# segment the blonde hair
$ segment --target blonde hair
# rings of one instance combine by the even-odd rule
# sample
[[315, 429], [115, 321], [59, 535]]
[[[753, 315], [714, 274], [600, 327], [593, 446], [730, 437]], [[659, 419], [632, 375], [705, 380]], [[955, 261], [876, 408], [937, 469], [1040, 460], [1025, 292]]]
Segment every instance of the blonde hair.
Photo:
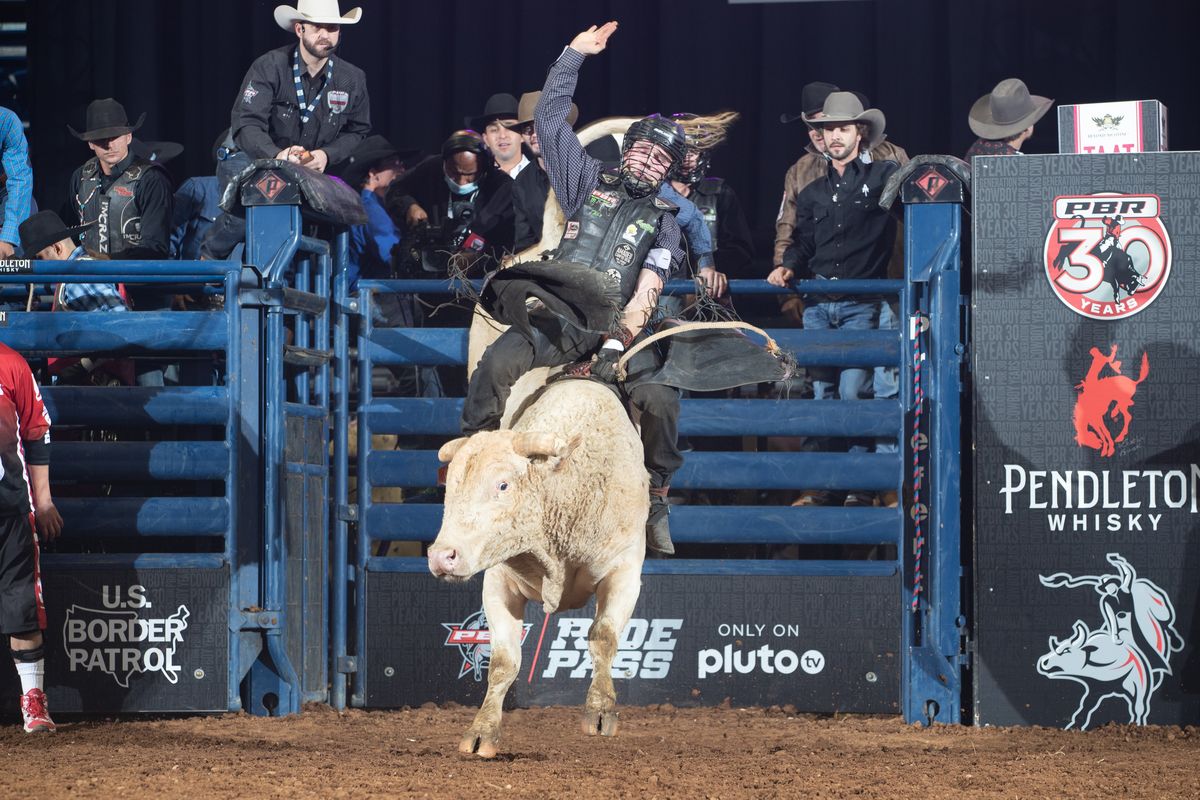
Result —
[[694, 147], [702, 151], [712, 149], [726, 140], [730, 128], [740, 117], [740, 113], [735, 111], [723, 111], [715, 114], [688, 118], [676, 117], [675, 121], [683, 128], [689, 146]]

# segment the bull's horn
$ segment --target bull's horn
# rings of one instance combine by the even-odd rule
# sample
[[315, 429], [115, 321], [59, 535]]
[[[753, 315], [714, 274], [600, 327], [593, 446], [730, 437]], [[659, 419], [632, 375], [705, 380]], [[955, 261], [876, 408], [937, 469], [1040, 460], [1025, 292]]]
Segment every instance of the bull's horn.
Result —
[[1077, 647], [1083, 645], [1087, 637], [1087, 630], [1085, 625], [1080, 621], [1076, 621], [1073, 626], [1074, 630], [1074, 635], [1071, 640], [1071, 647]]
[[469, 437], [461, 437], [452, 440], [444, 444], [438, 451], [438, 458], [441, 463], [450, 463], [460, 448], [467, 442]]
[[520, 432], [513, 441], [513, 448], [517, 455], [525, 458], [540, 457], [564, 457], [570, 450], [569, 444], [560, 437], [544, 432]]

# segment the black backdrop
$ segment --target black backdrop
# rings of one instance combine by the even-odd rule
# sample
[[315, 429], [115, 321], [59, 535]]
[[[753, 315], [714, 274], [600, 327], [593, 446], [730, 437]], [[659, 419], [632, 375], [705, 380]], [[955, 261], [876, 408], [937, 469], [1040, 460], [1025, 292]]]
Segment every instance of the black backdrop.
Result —
[[[948, 152], [961, 155], [972, 138], [965, 121], [970, 104], [1003, 77], [1021, 76], [1034, 92], [1068, 103], [1157, 98], [1169, 107], [1171, 149], [1200, 149], [1195, 88], [1200, 62], [1188, 3], [1170, 0], [1136, 2], [1028, 0], [866, 0], [728, 5], [724, 0], [597, 0], [587, 3], [552, 0], [342, 0], [342, 10], [361, 4], [364, 21], [344, 30], [340, 54], [367, 72], [374, 128], [398, 144], [433, 149], [493, 92], [539, 89], [547, 67], [574, 34], [589, 24], [616, 18], [622, 25], [606, 52], [585, 65], [577, 97], [584, 121], [615, 114], [736, 109], [745, 117], [715, 159], [714, 173], [726, 176], [740, 193], [764, 255], [768, 250], [784, 172], [806, 141], [802, 126], [778, 124], [780, 112], [796, 110], [800, 85], [822, 79], [865, 92], [887, 115], [889, 136], [911, 153]], [[64, 128], [82, 126], [85, 106], [93, 98], [115, 96], [133, 116], [147, 111], [142, 138], [181, 141], [188, 150], [172, 167], [177, 177], [211, 172], [211, 142], [225, 126], [244, 71], [256, 55], [295, 39], [275, 25], [269, 0], [38, 0], [29, 3], [30, 127], [38, 201], [55, 209], [66, 199], [68, 175], [91, 153]], [[1052, 113], [1038, 127], [1027, 152], [1054, 152], [1056, 124]]]

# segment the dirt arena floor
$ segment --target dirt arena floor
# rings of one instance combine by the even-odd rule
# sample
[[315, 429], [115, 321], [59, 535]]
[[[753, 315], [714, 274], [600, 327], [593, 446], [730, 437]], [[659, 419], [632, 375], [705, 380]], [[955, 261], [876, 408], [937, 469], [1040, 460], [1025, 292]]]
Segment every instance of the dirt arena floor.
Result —
[[298, 718], [269, 719], [238, 715], [185, 719], [65, 722], [55, 736], [28, 736], [7, 723], [0, 731], [0, 797], [76, 798], [167, 797], [201, 798], [516, 797], [543, 798], [1020, 798], [1200, 798], [1200, 729], [1111, 727], [1085, 733], [1043, 729], [918, 728], [893, 717], [795, 715], [779, 709], [725, 709], [623, 708], [619, 737], [604, 740], [578, 733], [577, 709], [553, 708], [509, 712], [501, 756], [491, 762], [457, 753], [457, 744], [474, 711], [463, 707], [343, 713], [316, 706]]

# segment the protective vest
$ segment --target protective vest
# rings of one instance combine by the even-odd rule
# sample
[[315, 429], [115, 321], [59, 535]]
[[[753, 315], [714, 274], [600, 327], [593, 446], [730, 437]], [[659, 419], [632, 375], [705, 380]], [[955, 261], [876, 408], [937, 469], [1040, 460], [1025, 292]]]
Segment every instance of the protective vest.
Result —
[[79, 191], [76, 201], [82, 223], [89, 226], [82, 235], [82, 243], [86, 249], [116, 257], [141, 243], [141, 216], [134, 203], [139, 181], [146, 175], [148, 169], [163, 169], [161, 165], [136, 157], [128, 168], [105, 191], [101, 191], [101, 182], [104, 177], [96, 158], [92, 158], [82, 167]]
[[706, 177], [696, 184], [690, 198], [702, 215], [709, 230], [714, 252], [719, 248], [718, 235], [718, 200], [723, 186], [724, 180], [720, 178]]
[[616, 170], [601, 172], [598, 183], [579, 210], [567, 221], [556, 259], [584, 264], [602, 272], [615, 272], [620, 278], [622, 298], [627, 301], [633, 294], [639, 272], [657, 237], [658, 223], [663, 214], [677, 212], [676, 205], [653, 194], [642, 198], [633, 198], [626, 191]]

